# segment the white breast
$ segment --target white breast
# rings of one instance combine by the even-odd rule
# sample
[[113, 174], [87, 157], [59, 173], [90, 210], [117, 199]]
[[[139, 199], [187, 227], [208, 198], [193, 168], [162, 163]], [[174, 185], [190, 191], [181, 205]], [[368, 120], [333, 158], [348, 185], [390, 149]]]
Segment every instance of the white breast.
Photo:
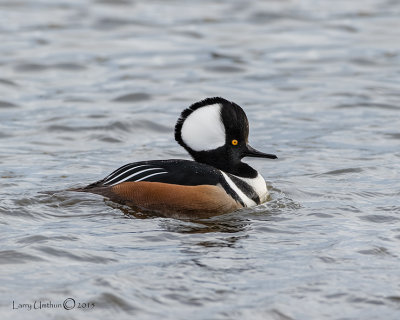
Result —
[[260, 202], [263, 203], [267, 200], [269, 193], [267, 189], [266, 183], [263, 177], [258, 173], [256, 177], [254, 178], [246, 178], [238, 177], [236, 178], [240, 179], [250, 185], [255, 191], [259, 197], [260, 198]]
[[[268, 192], [264, 178], [258, 173], [255, 178], [245, 178], [234, 175], [237, 178], [243, 181], [249, 185], [256, 192], [260, 199], [261, 204], [266, 201], [269, 193]], [[224, 178], [228, 184], [240, 198], [246, 207], [251, 207], [257, 205], [256, 203], [243, 192], [240, 189], [229, 177], [227, 174], [222, 171], [221, 172]]]

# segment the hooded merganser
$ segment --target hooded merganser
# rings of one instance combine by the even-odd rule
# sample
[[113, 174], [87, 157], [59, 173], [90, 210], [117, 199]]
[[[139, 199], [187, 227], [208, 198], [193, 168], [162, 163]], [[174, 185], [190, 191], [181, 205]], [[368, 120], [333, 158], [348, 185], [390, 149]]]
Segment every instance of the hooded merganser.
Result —
[[131, 163], [121, 167], [103, 179], [75, 191], [89, 192], [102, 195], [113, 201], [127, 205], [140, 212], [156, 214], [171, 217], [207, 217], [261, 204], [267, 200], [268, 192], [265, 180], [257, 171], [247, 164], [240, 161], [245, 156], [276, 159], [277, 156], [257, 151], [248, 144], [249, 126], [247, 117], [242, 108], [236, 104], [219, 97], [205, 99], [192, 105], [183, 111], [175, 126], [175, 140], [188, 151], [195, 161], [174, 159], [168, 160], [154, 160]]

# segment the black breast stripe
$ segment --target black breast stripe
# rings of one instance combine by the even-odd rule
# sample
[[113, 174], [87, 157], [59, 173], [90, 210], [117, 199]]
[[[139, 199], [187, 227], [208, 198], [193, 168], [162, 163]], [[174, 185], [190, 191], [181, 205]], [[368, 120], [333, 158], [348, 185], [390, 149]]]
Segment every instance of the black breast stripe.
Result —
[[229, 177], [235, 184], [246, 196], [254, 201], [257, 205], [261, 203], [260, 199], [258, 195], [251, 186], [244, 181], [231, 174], [227, 174]]
[[[232, 198], [238, 202], [244, 207], [246, 207], [246, 206], [243, 201], [239, 196], [231, 187], [223, 177], [221, 174], [221, 178], [222, 178], [220, 182], [221, 185], [224, 189]], [[235, 181], [234, 183], [236, 184]]]

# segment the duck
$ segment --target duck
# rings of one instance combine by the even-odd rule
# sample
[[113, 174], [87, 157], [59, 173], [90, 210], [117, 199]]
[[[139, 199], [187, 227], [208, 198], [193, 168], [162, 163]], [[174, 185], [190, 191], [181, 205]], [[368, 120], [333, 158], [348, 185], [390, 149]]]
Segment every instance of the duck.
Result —
[[249, 131], [249, 121], [243, 109], [235, 103], [220, 97], [212, 97], [196, 102], [182, 112], [175, 126], [175, 141], [186, 150], [193, 160], [177, 159], [139, 161], [127, 164], [117, 169], [103, 179], [72, 191], [93, 193], [107, 198], [113, 202], [128, 206], [136, 212], [166, 217], [183, 218], [205, 218], [228, 213], [248, 207], [260, 205], [268, 200], [269, 194], [265, 180], [260, 173], [242, 160], [245, 157], [251, 157], [271, 159], [277, 159], [276, 155], [259, 151], [250, 146], [248, 141]]

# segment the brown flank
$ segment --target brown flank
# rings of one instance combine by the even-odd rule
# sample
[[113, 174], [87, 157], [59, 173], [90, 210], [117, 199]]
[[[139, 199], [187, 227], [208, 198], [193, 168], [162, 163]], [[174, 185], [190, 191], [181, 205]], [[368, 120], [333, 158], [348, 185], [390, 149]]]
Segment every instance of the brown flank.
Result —
[[127, 205], [138, 211], [145, 213], [151, 213], [169, 217], [192, 217], [203, 218], [226, 213], [242, 208], [242, 205], [229, 196], [223, 188], [219, 186], [210, 185], [186, 186], [155, 182], [149, 182], [141, 181], [139, 182], [124, 182], [114, 186], [108, 187], [98, 187], [75, 190], [103, 195], [113, 201]]

